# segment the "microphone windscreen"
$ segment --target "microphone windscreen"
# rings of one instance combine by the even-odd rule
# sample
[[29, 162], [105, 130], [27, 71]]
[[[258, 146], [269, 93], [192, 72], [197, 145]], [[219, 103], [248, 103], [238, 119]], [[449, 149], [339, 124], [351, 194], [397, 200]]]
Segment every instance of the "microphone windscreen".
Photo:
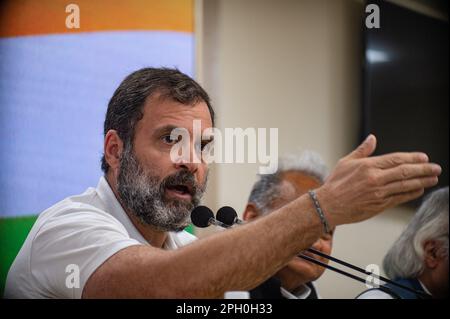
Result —
[[196, 206], [191, 213], [191, 220], [194, 225], [201, 228], [204, 228], [209, 226], [209, 222], [210, 218], [214, 218], [214, 215], [212, 211], [208, 207], [204, 206]]
[[228, 206], [223, 206], [225, 207], [220, 208], [217, 213], [216, 215], [216, 219], [227, 225], [231, 226], [232, 225], [235, 223], [237, 217], [237, 213], [236, 212], [232, 207]]

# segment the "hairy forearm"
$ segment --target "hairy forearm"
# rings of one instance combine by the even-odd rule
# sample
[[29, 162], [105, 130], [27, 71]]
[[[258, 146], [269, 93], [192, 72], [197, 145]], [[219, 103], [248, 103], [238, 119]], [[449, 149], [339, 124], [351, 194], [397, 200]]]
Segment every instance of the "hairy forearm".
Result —
[[127, 248], [113, 256], [102, 271], [102, 275], [87, 284], [83, 297], [172, 298], [218, 298], [223, 297], [224, 292], [232, 290], [248, 290], [258, 285], [272, 275], [295, 255], [310, 246], [320, 235], [323, 229], [308, 196], [303, 196], [266, 217], [246, 225], [216, 234], [175, 251], [167, 251], [141, 246]]
[[[180, 251], [174, 258], [187, 259], [195, 265], [194, 270], [198, 274], [189, 274], [187, 284], [180, 293], [188, 298], [191, 294], [201, 297], [223, 297], [224, 292], [231, 290], [247, 290], [252, 289], [272, 275], [301, 251], [311, 246], [321, 234], [323, 228], [307, 196], [266, 217], [232, 230], [224, 232], [216, 236], [212, 236]], [[202, 259], [202, 263], [197, 262]]]

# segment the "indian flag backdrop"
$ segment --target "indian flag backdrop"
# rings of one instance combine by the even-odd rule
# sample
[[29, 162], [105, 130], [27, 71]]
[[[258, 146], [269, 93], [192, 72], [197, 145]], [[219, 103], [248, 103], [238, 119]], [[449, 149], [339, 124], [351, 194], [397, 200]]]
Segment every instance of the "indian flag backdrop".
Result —
[[[103, 123], [107, 104], [115, 89], [127, 74], [142, 67], [153, 66], [176, 67], [186, 74], [193, 76], [194, 69], [193, 0], [77, 0], [73, 1], [53, 0], [12, 0], [0, 2], [0, 244], [0, 296], [3, 289], [7, 272], [38, 214], [65, 197], [83, 192], [87, 187], [96, 185], [101, 174], [100, 162], [103, 146]], [[79, 6], [80, 28], [70, 29], [66, 27], [66, 19], [72, 12], [66, 12], [66, 7], [72, 3]]]

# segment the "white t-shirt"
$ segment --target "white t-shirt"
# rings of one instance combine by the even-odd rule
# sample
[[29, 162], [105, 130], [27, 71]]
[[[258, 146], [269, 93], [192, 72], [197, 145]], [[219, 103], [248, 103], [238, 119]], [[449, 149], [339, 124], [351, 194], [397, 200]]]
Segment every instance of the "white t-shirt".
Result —
[[381, 290], [377, 289], [372, 289], [364, 292], [355, 298], [358, 299], [393, 299], [395, 298], [391, 295]]
[[[87, 189], [83, 194], [67, 198], [41, 213], [36, 221], [10, 269], [7, 277], [4, 298], [81, 298], [84, 286], [92, 273], [110, 257], [122, 249], [134, 245], [149, 245], [132, 223], [116, 198], [105, 178], [101, 177], [97, 187]], [[197, 237], [183, 231], [176, 233], [170, 232], [163, 247], [165, 249], [176, 249], [194, 241]]]

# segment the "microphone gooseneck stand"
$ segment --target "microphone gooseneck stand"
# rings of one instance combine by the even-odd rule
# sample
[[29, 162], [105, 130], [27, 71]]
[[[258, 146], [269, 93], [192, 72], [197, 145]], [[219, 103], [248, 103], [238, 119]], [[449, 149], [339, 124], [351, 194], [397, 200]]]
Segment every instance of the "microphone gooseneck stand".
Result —
[[[228, 228], [236, 224], [241, 226], [245, 222], [239, 219], [236, 212], [233, 208], [226, 206], [220, 209], [215, 219], [211, 210], [203, 206], [199, 206], [192, 211], [191, 218], [195, 226], [203, 228], [214, 224], [223, 227]], [[368, 275], [383, 281], [399, 288], [406, 290], [415, 294], [419, 297], [425, 299], [431, 298], [432, 297], [428, 294], [400, 284], [393, 281], [380, 275], [378, 275], [329, 255], [323, 253], [312, 248], [310, 248], [305, 251], [337, 263], [361, 273]], [[307, 255], [300, 253], [298, 257], [325, 268], [362, 283], [367, 284], [367, 280], [338, 268], [334, 267]], [[389, 288], [383, 286], [379, 286], [378, 289], [392, 295], [393, 291]], [[204, 212], [208, 209], [208, 213]], [[216, 221], [213, 224], [212, 220]]]

